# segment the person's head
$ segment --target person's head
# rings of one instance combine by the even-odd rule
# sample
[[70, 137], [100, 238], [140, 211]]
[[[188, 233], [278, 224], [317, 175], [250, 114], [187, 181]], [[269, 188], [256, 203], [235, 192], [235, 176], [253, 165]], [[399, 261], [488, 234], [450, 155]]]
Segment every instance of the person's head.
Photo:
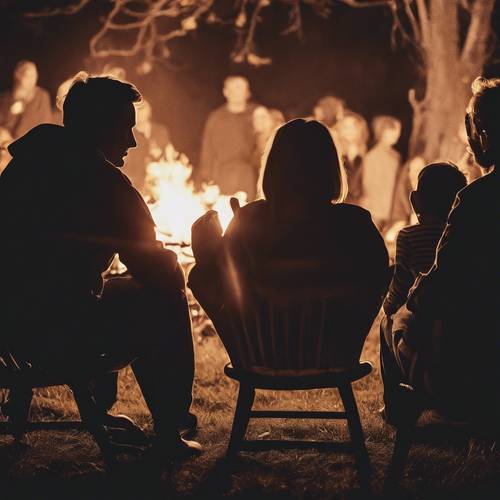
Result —
[[26, 60], [22, 60], [17, 63], [14, 70], [14, 82], [15, 86], [23, 89], [27, 93], [31, 92], [36, 86], [38, 79], [38, 73], [36, 65], [31, 61]]
[[315, 119], [330, 128], [336, 125], [337, 122], [343, 118], [345, 109], [344, 103], [341, 99], [331, 96], [326, 96], [319, 99], [314, 108], [313, 113]]
[[368, 127], [365, 119], [360, 115], [351, 111], [347, 111], [337, 125], [338, 136], [340, 143], [340, 147], [343, 152], [352, 145], [356, 147], [360, 155], [362, 155], [366, 152], [369, 135]]
[[346, 175], [330, 133], [324, 125], [315, 120], [295, 119], [284, 124], [278, 129], [264, 154], [263, 192], [267, 200], [279, 210], [278, 208], [292, 205], [302, 207], [323, 205], [343, 201], [347, 193]]
[[468, 105], [465, 123], [470, 147], [479, 166], [487, 168], [495, 164], [500, 161], [500, 78], [486, 79], [478, 76], [472, 84], [472, 91], [473, 95]]
[[374, 118], [372, 122], [372, 127], [375, 140], [376, 143], [380, 143], [388, 147], [394, 146], [399, 140], [401, 132], [401, 123], [396, 117], [385, 115], [381, 115]]
[[417, 186], [416, 190], [411, 193], [410, 200], [413, 208], [420, 222], [430, 221], [440, 221], [445, 222], [458, 192], [466, 186], [467, 182], [463, 173], [459, 170], [457, 166], [450, 162], [443, 162], [441, 163], [433, 163], [428, 165], [422, 169], [418, 177]]
[[75, 80], [66, 97], [63, 108], [63, 120], [64, 126], [83, 141], [90, 145], [99, 149], [111, 163], [118, 167], [123, 166], [128, 149], [136, 146], [134, 135], [132, 130], [135, 125], [135, 104], [140, 103], [142, 98], [140, 93], [133, 85], [108, 77], [92, 77], [82, 74]]
[[270, 113], [270, 110], [264, 106], [257, 106], [254, 110], [252, 116], [252, 122], [255, 134], [270, 135], [273, 129], [273, 120]]
[[226, 99], [229, 106], [237, 108], [244, 108], [251, 95], [248, 81], [245, 77], [236, 75], [231, 75], [224, 80], [223, 89], [223, 94]]

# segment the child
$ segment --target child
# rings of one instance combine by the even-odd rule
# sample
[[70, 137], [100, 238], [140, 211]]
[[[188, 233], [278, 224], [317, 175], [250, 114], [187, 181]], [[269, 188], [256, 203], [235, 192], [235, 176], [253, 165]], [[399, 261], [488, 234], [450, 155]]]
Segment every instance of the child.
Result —
[[401, 124], [399, 120], [391, 116], [378, 116], [372, 121], [372, 126], [376, 144], [366, 155], [364, 159], [362, 172], [363, 206], [370, 211], [374, 222], [380, 230], [390, 221], [394, 191], [400, 165], [400, 154], [392, 147], [398, 142], [401, 132]]
[[428, 272], [434, 261], [436, 248], [442, 233], [450, 210], [456, 195], [467, 183], [464, 174], [453, 163], [434, 163], [425, 167], [419, 174], [416, 190], [411, 192], [410, 201], [413, 209], [418, 219], [418, 223], [404, 228], [399, 233], [397, 237], [395, 271], [387, 295], [383, 304], [384, 311], [388, 316], [394, 314], [406, 301], [409, 290], [419, 274]]

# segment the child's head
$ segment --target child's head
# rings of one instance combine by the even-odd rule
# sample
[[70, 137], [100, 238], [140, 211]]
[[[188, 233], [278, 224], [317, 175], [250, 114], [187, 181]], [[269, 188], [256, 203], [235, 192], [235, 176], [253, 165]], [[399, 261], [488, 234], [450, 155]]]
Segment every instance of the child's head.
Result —
[[468, 184], [464, 175], [457, 166], [450, 162], [444, 162], [442, 163], [433, 163], [426, 166], [420, 173], [418, 177], [417, 189], [411, 193], [410, 199], [413, 208], [420, 222], [422, 222], [430, 219], [440, 221], [445, 221], [452, 206], [457, 193]]
[[401, 123], [396, 117], [385, 115], [381, 115], [374, 118], [372, 122], [372, 127], [376, 143], [381, 143], [389, 147], [393, 146], [398, 142], [401, 132]]

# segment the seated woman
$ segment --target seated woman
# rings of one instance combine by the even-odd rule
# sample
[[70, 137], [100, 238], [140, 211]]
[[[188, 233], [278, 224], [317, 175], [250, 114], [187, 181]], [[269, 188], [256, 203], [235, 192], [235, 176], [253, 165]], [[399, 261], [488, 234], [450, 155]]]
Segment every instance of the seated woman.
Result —
[[[209, 212], [193, 225], [193, 249], [197, 263], [189, 277], [189, 285], [200, 303], [213, 321], [233, 362], [237, 343], [242, 334], [241, 323], [234, 323], [234, 310], [239, 311], [244, 316], [257, 297], [281, 306], [326, 299], [335, 305], [325, 319], [327, 335], [318, 356], [305, 362], [304, 368], [337, 368], [351, 366], [358, 361], [365, 338], [381, 303], [381, 296], [388, 282], [388, 256], [383, 240], [372, 221], [369, 212], [359, 207], [343, 203], [347, 189], [345, 173], [329, 130], [318, 121], [297, 119], [285, 124], [278, 129], [264, 156], [263, 192], [266, 199], [253, 202], [236, 211], [235, 216], [223, 237], [214, 212]], [[277, 340], [275, 345], [278, 355], [275, 359], [274, 368], [286, 368], [285, 349]], [[271, 328], [269, 324], [258, 327], [265, 351]], [[286, 350], [293, 355], [299, 344], [287, 345]], [[291, 316], [289, 323], [297, 324], [302, 320]]]

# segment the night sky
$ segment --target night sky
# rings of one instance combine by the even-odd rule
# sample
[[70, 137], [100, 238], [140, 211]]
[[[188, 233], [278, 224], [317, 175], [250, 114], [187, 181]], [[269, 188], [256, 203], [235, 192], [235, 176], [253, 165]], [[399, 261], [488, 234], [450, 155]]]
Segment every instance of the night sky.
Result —
[[[155, 119], [168, 125], [175, 147], [186, 153], [196, 165], [203, 125], [209, 111], [222, 103], [221, 84], [227, 73], [245, 74], [250, 80], [254, 101], [281, 109], [288, 118], [309, 114], [316, 100], [323, 95], [331, 94], [343, 98], [349, 108], [362, 114], [369, 120], [376, 114], [392, 114], [403, 120], [403, 135], [397, 148], [404, 154], [411, 121], [411, 110], [407, 100], [408, 89], [418, 81], [417, 69], [409, 49], [400, 44], [394, 49], [390, 43], [391, 16], [388, 10], [379, 8], [354, 9], [338, 4], [329, 19], [322, 19], [304, 7], [304, 41], [300, 41], [293, 35], [285, 37], [279, 35], [285, 24], [285, 12], [275, 7], [266, 10], [265, 20], [257, 38], [260, 54], [274, 58], [271, 66], [258, 69], [231, 63], [229, 56], [234, 40], [234, 33], [228, 28], [204, 27], [184, 38], [173, 43], [171, 61], [159, 64], [148, 76], [139, 76], [135, 70], [140, 58], [115, 59], [127, 72], [127, 76], [153, 105]], [[0, 17], [0, 48], [2, 56], [1, 91], [10, 85], [12, 70], [17, 60], [24, 58], [33, 60], [39, 66], [40, 84], [54, 96], [59, 83], [81, 69], [98, 71], [106, 61], [89, 59], [88, 39], [98, 30], [100, 14], [110, 7], [107, 2], [96, 2], [77, 15], [40, 19], [27, 19], [22, 14], [23, 2], [8, 2], [4, 1]], [[498, 64], [487, 71], [497, 73]]]

